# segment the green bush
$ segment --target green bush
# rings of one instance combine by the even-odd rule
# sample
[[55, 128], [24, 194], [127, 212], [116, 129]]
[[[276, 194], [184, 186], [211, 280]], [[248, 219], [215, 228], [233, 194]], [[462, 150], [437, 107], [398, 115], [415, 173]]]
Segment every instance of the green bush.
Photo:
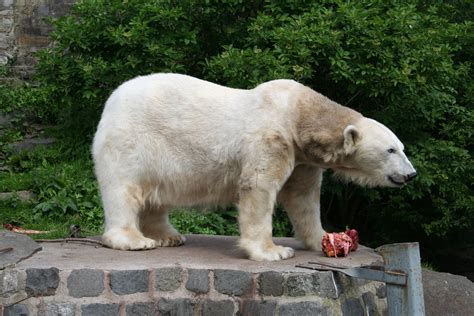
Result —
[[[82, 0], [75, 5], [70, 15], [53, 21], [55, 46], [39, 53], [37, 80], [42, 101], [38, 105], [47, 116], [62, 124], [74, 138], [87, 143], [93, 134], [105, 100], [112, 90], [122, 82], [135, 76], [156, 72], [181, 72], [235, 87], [250, 88], [264, 81], [279, 78], [295, 79], [334, 99], [384, 123], [396, 132], [406, 145], [407, 151], [419, 173], [419, 177], [402, 190], [368, 189], [337, 183], [326, 177], [323, 189], [323, 216], [327, 224], [340, 230], [347, 225], [359, 228], [364, 242], [374, 245], [386, 242], [420, 240], [425, 247], [453, 247], [454, 243], [465, 245], [473, 242], [474, 221], [472, 140], [474, 85], [472, 78], [473, 38], [472, 7], [458, 1], [405, 1], [399, 2], [364, 0], [350, 2], [334, 0], [318, 1], [245, 1], [238, 0], [204, 1], [128, 1]], [[291, 232], [287, 221], [278, 211], [276, 228], [283, 233]], [[174, 222], [182, 228], [189, 227], [184, 217]], [[197, 215], [195, 222], [207, 222]], [[223, 230], [210, 228], [216, 234]]]
[[104, 102], [111, 91], [121, 83], [138, 75], [143, 75], [155, 72], [178, 72], [201, 76], [205, 59], [217, 54], [226, 41], [234, 42], [245, 30], [244, 26], [248, 18], [254, 11], [254, 4], [250, 1], [208, 1], [201, 5], [201, 1], [154, 1], [142, 0], [124, 1], [84, 0], [77, 3], [73, 8], [71, 14], [52, 22], [56, 30], [52, 35], [57, 45], [38, 54], [39, 60], [37, 71], [37, 79], [44, 86], [49, 88], [51, 104], [45, 106], [55, 108], [59, 121], [63, 123], [72, 136], [89, 140], [95, 128]]

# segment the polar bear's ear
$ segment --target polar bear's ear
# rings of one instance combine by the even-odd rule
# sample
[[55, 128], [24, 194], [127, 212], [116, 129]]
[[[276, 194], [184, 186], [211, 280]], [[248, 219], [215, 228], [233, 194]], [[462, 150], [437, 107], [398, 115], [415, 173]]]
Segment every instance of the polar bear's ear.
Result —
[[358, 142], [360, 138], [360, 134], [356, 127], [353, 125], [348, 125], [345, 129], [343, 134], [344, 136], [344, 153], [348, 155], [354, 152], [356, 143]]

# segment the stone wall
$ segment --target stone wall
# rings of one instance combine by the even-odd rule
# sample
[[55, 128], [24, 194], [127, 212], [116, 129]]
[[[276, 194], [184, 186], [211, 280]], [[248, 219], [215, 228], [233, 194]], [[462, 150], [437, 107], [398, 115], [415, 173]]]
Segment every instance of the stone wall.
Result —
[[[0, 315], [173, 315], [185, 316], [190, 315], [216, 316], [223, 315], [346, 315], [382, 315], [386, 310], [385, 284], [351, 278], [337, 272], [316, 271], [299, 267], [311, 261], [354, 267], [380, 263], [381, 257], [371, 249], [363, 246], [346, 258], [327, 258], [320, 252], [303, 249], [300, 242], [292, 238], [274, 238], [275, 243], [295, 249], [295, 258], [273, 262], [259, 262], [248, 260], [244, 252], [237, 247], [238, 237], [224, 236], [186, 235], [186, 244], [180, 247], [161, 247], [146, 251], [120, 251], [98, 246], [94, 243], [80, 242], [47, 242], [25, 246], [24, 236], [8, 232], [8, 238], [0, 236], [0, 249], [9, 247], [14, 249], [0, 257]], [[35, 251], [33, 255], [23, 252], [26, 248]], [[16, 254], [15, 261], [4, 262]]]
[[75, 0], [0, 0], [0, 65], [11, 64], [14, 73], [22, 77], [28, 77], [31, 73], [33, 69], [35, 61], [33, 54], [40, 49], [50, 45], [49, 33], [53, 30], [46, 20], [49, 17], [58, 17], [63, 15], [69, 11]]
[[[5, 316], [16, 315], [198, 315], [208, 316], [231, 315], [381, 315], [386, 308], [385, 285], [375, 282], [368, 282], [350, 278], [338, 273], [328, 272], [289, 272], [267, 271], [259, 273], [251, 273], [244, 270], [211, 269], [191, 269], [178, 266], [172, 266], [156, 269], [122, 270], [77, 269], [70, 271], [62, 271], [56, 268], [7, 269], [0, 272], [0, 288], [4, 303], [3, 312]], [[16, 301], [16, 304], [8, 304], [8, 300]]]

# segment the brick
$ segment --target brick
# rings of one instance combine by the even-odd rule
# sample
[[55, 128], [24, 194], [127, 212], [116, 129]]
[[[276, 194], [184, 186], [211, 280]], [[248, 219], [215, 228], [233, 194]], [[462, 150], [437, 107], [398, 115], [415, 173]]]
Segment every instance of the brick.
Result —
[[134, 303], [126, 306], [126, 315], [129, 316], [151, 316], [156, 314], [155, 311], [155, 304], [151, 302], [146, 303], [146, 302], [140, 303], [142, 302], [137, 302], [139, 303]]
[[41, 306], [39, 311], [38, 314], [40, 316], [59, 316], [57, 315], [66, 316], [74, 316], [75, 314], [75, 304], [63, 303], [54, 303], [52, 304], [48, 304]]
[[137, 293], [148, 292], [148, 288], [149, 270], [127, 270], [123, 271], [110, 271], [110, 286], [112, 290], [115, 294], [122, 295]]
[[197, 293], [208, 293], [209, 291], [209, 278], [208, 274], [209, 274], [208, 270], [203, 270], [189, 269], [188, 272], [188, 279], [185, 286], [187, 290]]
[[212, 300], [207, 300], [203, 302], [201, 310], [201, 316], [227, 316], [234, 315], [234, 310], [235, 310], [233, 301], [229, 300], [214, 301]]
[[91, 304], [83, 305], [81, 307], [81, 314], [84, 316], [102, 316], [119, 315], [119, 305], [117, 304], [107, 304], [93, 303], [95, 304]]
[[22, 304], [17, 304], [13, 305], [5, 307], [3, 316], [26, 316], [30, 315], [30, 313], [26, 305]]
[[293, 273], [288, 276], [286, 282], [286, 287], [288, 295], [293, 297], [309, 295], [318, 294], [319, 288], [319, 281], [317, 273]]
[[159, 301], [158, 306], [159, 314], [163, 316], [194, 316], [194, 305], [191, 299], [164, 299], [164, 298]]
[[320, 303], [313, 301], [305, 301], [301, 302], [287, 303], [279, 306], [279, 316], [312, 316], [317, 315], [324, 316], [328, 315], [327, 307], [323, 307]]
[[100, 295], [104, 290], [104, 272], [100, 270], [86, 269], [81, 269], [79, 270], [73, 270], [70, 274], [67, 280], [67, 287], [69, 291], [69, 295], [76, 298], [87, 297], [95, 297]]
[[156, 275], [156, 289], [162, 291], [173, 291], [177, 289], [180, 285], [182, 280], [182, 269], [178, 267], [172, 267], [168, 268], [155, 269]]
[[47, 296], [54, 295], [57, 288], [59, 284], [59, 270], [56, 268], [51, 268], [47, 269], [26, 269], [26, 291], [29, 296]]
[[242, 271], [230, 270], [215, 270], [214, 275], [214, 285], [217, 291], [224, 294], [230, 295], [234, 295], [239, 296], [246, 292], [251, 288], [252, 284], [252, 277], [251, 273]]
[[350, 298], [352, 299], [348, 299], [343, 302], [341, 307], [343, 316], [361, 316], [365, 315], [363, 307], [361, 303], [360, 299], [356, 298]]
[[272, 301], [261, 301], [251, 300], [247, 300], [243, 302], [241, 312], [240, 310], [240, 315], [245, 316], [251, 316], [255, 315], [264, 316], [272, 316], [276, 314], [276, 302]]
[[259, 290], [262, 295], [271, 296], [281, 296], [283, 293], [283, 283], [284, 279], [281, 273], [273, 271], [268, 271], [260, 274], [259, 279]]

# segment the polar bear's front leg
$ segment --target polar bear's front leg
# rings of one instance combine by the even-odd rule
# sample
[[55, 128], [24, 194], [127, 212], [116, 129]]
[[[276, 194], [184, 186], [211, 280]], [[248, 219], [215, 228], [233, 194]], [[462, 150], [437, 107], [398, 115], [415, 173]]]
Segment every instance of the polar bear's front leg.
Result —
[[255, 141], [255, 146], [243, 167], [239, 182], [239, 225], [241, 238], [239, 244], [247, 253], [250, 259], [260, 261], [276, 261], [285, 259], [295, 256], [292, 248], [275, 245], [272, 240], [272, 216], [277, 194], [290, 175], [294, 165], [294, 159], [290, 144], [281, 133], [269, 131], [263, 134], [261, 142]]
[[307, 165], [301, 165], [296, 167], [292, 174], [278, 195], [278, 201], [282, 203], [284, 208], [287, 212], [291, 221], [297, 238], [303, 241], [306, 247], [315, 250], [321, 250], [321, 241], [325, 233], [321, 223], [320, 212], [320, 193], [323, 170], [319, 168]]
[[292, 248], [275, 245], [272, 240], [272, 216], [275, 196], [262, 190], [254, 189], [246, 192], [241, 192], [239, 206], [239, 224], [241, 236], [239, 246], [246, 251], [251, 260], [262, 261], [276, 261], [289, 258], [294, 256], [294, 251]]

